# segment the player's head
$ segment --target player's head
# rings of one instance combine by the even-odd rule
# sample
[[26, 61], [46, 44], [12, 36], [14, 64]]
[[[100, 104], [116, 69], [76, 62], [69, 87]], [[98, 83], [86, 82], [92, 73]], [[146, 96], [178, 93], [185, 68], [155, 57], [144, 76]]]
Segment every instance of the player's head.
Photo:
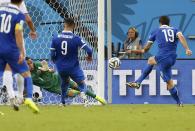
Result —
[[128, 29], [127, 36], [128, 34], [128, 38], [133, 39], [133, 40], [137, 38], [139, 34], [136, 28], [135, 27], [131, 27]]
[[33, 60], [29, 57], [27, 57], [25, 58], [31, 72], [34, 68]]
[[68, 30], [73, 30], [75, 26], [74, 19], [70, 18], [66, 18], [64, 21], [65, 24], [64, 25], [65, 29]]
[[19, 5], [24, 1], [22, 0], [11, 0], [12, 5], [13, 4]]
[[161, 16], [159, 19], [159, 23], [162, 25], [168, 25], [169, 27], [170, 20], [168, 16]]

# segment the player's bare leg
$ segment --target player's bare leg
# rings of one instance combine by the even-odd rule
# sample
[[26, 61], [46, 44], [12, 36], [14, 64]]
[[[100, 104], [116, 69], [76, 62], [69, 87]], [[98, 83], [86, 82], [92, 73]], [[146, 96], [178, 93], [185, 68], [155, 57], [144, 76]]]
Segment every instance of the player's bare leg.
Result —
[[139, 89], [143, 80], [149, 75], [153, 68], [153, 66], [157, 64], [157, 63], [154, 56], [152, 58], [151, 56], [148, 60], [148, 63], [146, 67], [144, 69], [142, 74], [136, 81], [132, 82], [127, 82], [126, 85], [132, 88]]
[[18, 111], [19, 110], [19, 106], [16, 99], [15, 94], [13, 87], [13, 80], [12, 71], [9, 65], [7, 63], [6, 65], [3, 76], [3, 85], [6, 86], [7, 91], [10, 103], [14, 110]]
[[183, 107], [183, 103], [181, 102], [179, 97], [178, 94], [178, 90], [175, 85], [174, 86], [173, 80], [169, 80], [168, 82], [167, 80], [167, 88], [169, 91], [174, 100], [176, 101], [178, 106], [181, 107]]
[[25, 87], [27, 91], [27, 97], [24, 102], [24, 104], [31, 108], [32, 109], [34, 113], [38, 113], [39, 111], [38, 107], [36, 105], [32, 100], [32, 94], [33, 86], [32, 79], [30, 73], [30, 71], [26, 71], [26, 72], [20, 74], [24, 77], [25, 84], [26, 86]]

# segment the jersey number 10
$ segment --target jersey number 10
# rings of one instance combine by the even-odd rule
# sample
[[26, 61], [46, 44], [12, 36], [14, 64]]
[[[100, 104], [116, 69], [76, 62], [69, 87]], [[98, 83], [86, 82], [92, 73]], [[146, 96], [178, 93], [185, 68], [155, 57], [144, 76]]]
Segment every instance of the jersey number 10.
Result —
[[166, 41], [167, 42], [174, 42], [174, 31], [171, 29], [163, 29], [162, 31], [164, 34]]
[[12, 16], [11, 15], [1, 14], [0, 18], [1, 16], [1, 23], [0, 32], [4, 33], [2, 32], [6, 33], [9, 33], [11, 28], [11, 22]]

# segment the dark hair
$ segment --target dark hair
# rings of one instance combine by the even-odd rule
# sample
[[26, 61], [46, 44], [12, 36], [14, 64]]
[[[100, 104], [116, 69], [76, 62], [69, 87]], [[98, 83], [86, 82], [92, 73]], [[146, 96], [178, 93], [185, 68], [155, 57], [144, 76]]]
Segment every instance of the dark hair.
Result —
[[64, 20], [65, 21], [63, 22], [69, 26], [75, 25], [74, 19], [72, 18], [65, 18]]
[[25, 57], [25, 60], [30, 60], [32, 58], [28, 57]]
[[[139, 33], [135, 27], [131, 27], [127, 30], [129, 31], [130, 29], [134, 31], [135, 31], [135, 37], [136, 39], [139, 35]], [[128, 35], [128, 32], [127, 33]]]
[[161, 23], [163, 25], [169, 25], [170, 21], [169, 17], [167, 16], [161, 16], [159, 19], [159, 23]]
[[24, 0], [11, 0], [11, 3], [16, 4], [18, 4], [22, 2]]

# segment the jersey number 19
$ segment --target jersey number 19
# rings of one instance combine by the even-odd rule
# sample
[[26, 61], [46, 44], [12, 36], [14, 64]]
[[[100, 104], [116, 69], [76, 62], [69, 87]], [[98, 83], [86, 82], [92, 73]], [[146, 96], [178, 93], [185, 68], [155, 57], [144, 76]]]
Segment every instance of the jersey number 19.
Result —
[[2, 32], [6, 33], [9, 33], [11, 28], [11, 22], [12, 16], [11, 15], [1, 14], [0, 18], [1, 16], [1, 23], [0, 32], [4, 33]]
[[164, 34], [166, 41], [167, 42], [174, 42], [174, 31], [171, 29], [163, 29], [162, 31]]

